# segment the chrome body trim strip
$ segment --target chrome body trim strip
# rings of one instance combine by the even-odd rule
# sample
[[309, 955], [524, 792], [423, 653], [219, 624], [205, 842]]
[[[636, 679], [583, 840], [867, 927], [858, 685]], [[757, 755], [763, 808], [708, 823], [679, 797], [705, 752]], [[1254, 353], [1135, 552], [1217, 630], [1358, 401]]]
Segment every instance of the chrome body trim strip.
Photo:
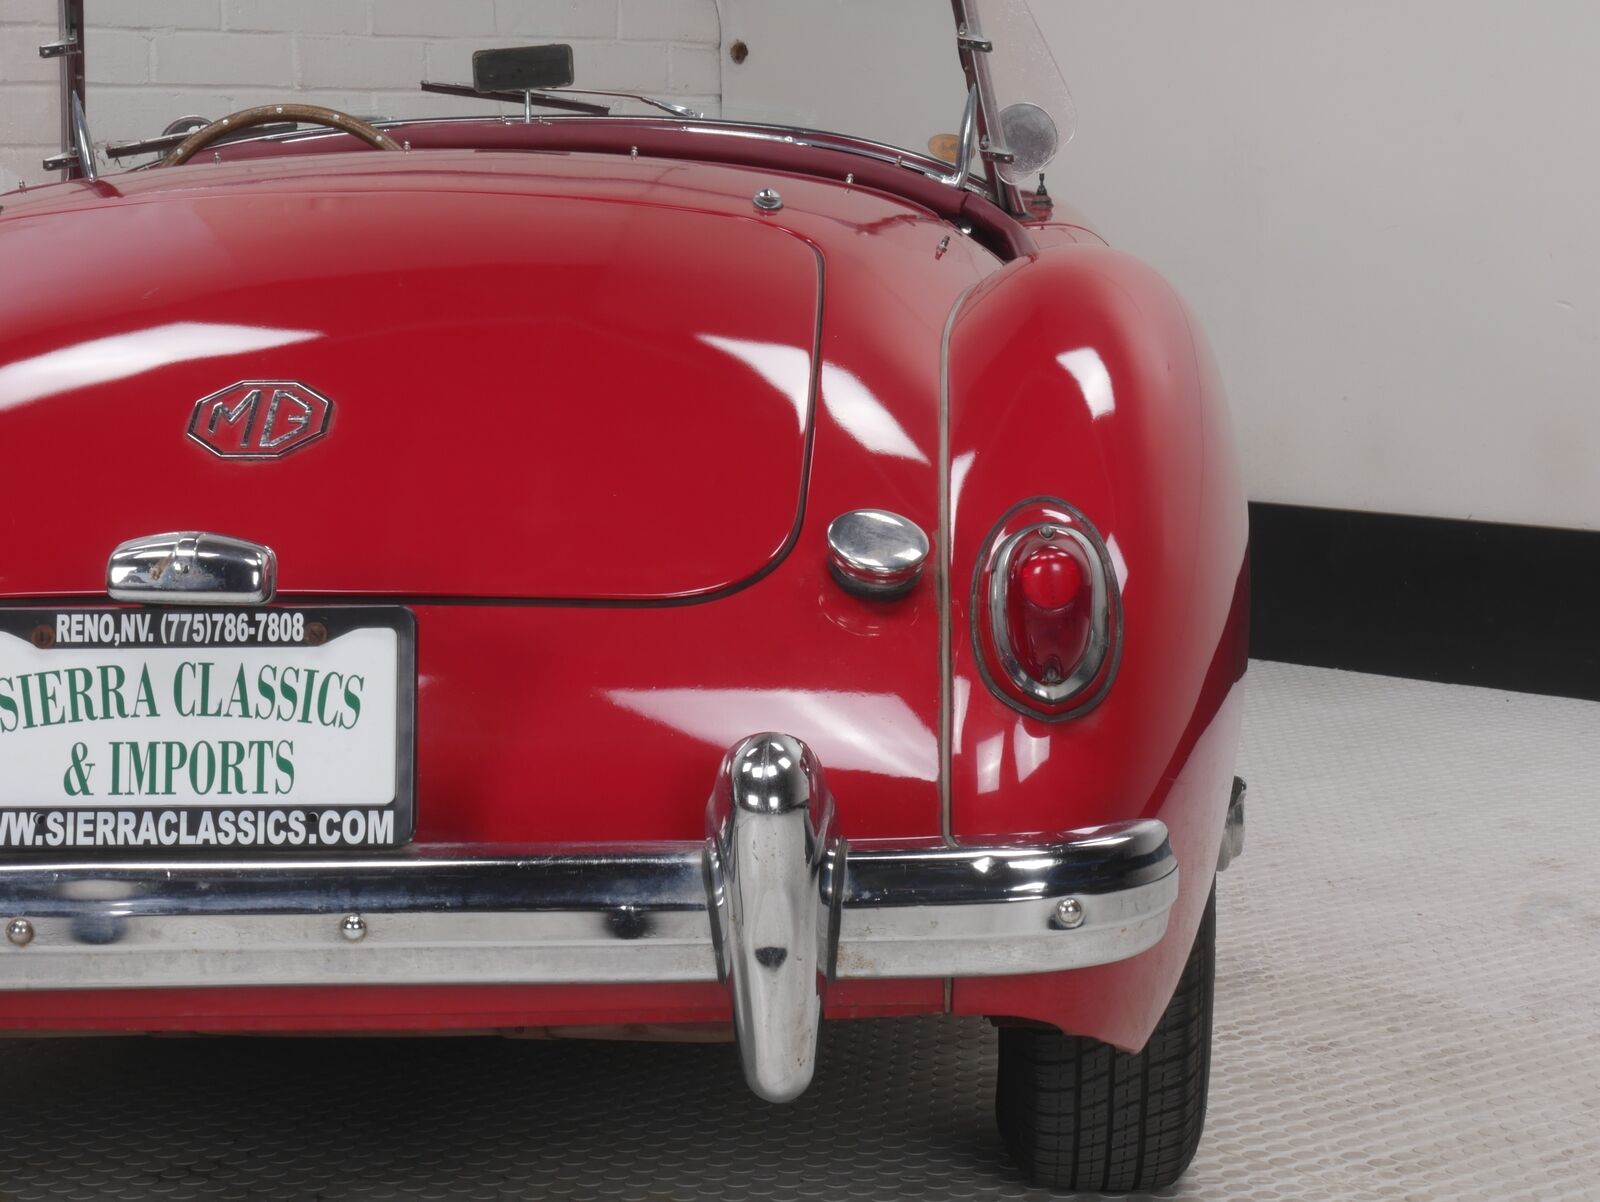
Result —
[[938, 412], [938, 552], [936, 562], [936, 580], [939, 623], [940, 696], [939, 724], [941, 836], [947, 844], [954, 846], [951, 777], [953, 753], [953, 627], [951, 574], [953, 570], [950, 420], [950, 351], [954, 325], [977, 284], [971, 284], [958, 295], [947, 317], [941, 337]]

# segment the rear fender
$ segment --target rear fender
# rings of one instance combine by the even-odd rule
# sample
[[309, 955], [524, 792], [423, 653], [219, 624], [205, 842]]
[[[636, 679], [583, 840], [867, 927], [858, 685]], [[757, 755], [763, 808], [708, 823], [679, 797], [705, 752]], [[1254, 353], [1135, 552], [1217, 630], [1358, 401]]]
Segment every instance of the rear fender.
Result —
[[[1102, 245], [1060, 245], [1002, 269], [969, 292], [952, 319], [947, 346], [949, 678], [947, 831], [957, 842], [998, 836], [1037, 840], [1067, 829], [1148, 816], [1167, 822], [1182, 876], [1181, 894], [1162, 943], [1127, 962], [1072, 973], [955, 983], [955, 1010], [1038, 1020], [1131, 1049], [1143, 1046], [1176, 984], [1213, 880], [1229, 794], [1247, 643], [1247, 516], [1230, 423], [1211, 353], [1183, 304], [1165, 281], [1136, 260]], [[974, 580], [998, 521], [1023, 500], [1055, 497], [1084, 516], [1105, 542], [1121, 594], [1121, 638], [1116, 673], [1100, 700], [1062, 720], [1048, 721], [1019, 712], [986, 684], [974, 635]]]

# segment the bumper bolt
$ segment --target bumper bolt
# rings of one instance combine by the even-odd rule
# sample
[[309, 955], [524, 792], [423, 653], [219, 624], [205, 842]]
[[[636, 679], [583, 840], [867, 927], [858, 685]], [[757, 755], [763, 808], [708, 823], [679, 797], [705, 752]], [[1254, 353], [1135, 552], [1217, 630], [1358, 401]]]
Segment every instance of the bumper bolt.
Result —
[[1058, 902], [1055, 909], [1054, 920], [1057, 926], [1066, 929], [1074, 929], [1082, 925], [1086, 916], [1082, 903], [1077, 898], [1065, 898]]
[[341, 933], [346, 940], [352, 942], [357, 942], [365, 938], [368, 932], [368, 927], [365, 919], [360, 914], [350, 914], [343, 919], [340, 927]]
[[24, 947], [31, 943], [35, 936], [35, 931], [30, 921], [24, 918], [17, 918], [10, 921], [6, 927], [6, 934], [9, 941], [19, 947]]

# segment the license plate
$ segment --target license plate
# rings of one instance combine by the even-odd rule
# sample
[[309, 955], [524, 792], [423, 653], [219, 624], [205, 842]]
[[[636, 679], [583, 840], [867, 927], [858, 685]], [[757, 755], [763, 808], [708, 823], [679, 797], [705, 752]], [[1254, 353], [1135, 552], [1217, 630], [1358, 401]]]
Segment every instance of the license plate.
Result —
[[399, 846], [412, 837], [416, 622], [410, 611], [396, 607], [332, 607], [219, 609], [186, 608], [0, 610], [0, 849], [49, 851], [306, 851]]

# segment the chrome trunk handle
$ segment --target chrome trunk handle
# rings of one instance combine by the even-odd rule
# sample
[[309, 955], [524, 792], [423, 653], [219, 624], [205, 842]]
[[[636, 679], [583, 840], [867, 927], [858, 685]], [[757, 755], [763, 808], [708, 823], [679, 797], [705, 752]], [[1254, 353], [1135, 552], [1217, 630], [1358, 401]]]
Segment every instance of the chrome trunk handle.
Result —
[[275, 553], [267, 546], [210, 532], [191, 531], [159, 534], [126, 541], [113, 550], [107, 569], [107, 591], [113, 600], [148, 604], [187, 605], [244, 605], [265, 603], [273, 597], [276, 587], [277, 565]]

